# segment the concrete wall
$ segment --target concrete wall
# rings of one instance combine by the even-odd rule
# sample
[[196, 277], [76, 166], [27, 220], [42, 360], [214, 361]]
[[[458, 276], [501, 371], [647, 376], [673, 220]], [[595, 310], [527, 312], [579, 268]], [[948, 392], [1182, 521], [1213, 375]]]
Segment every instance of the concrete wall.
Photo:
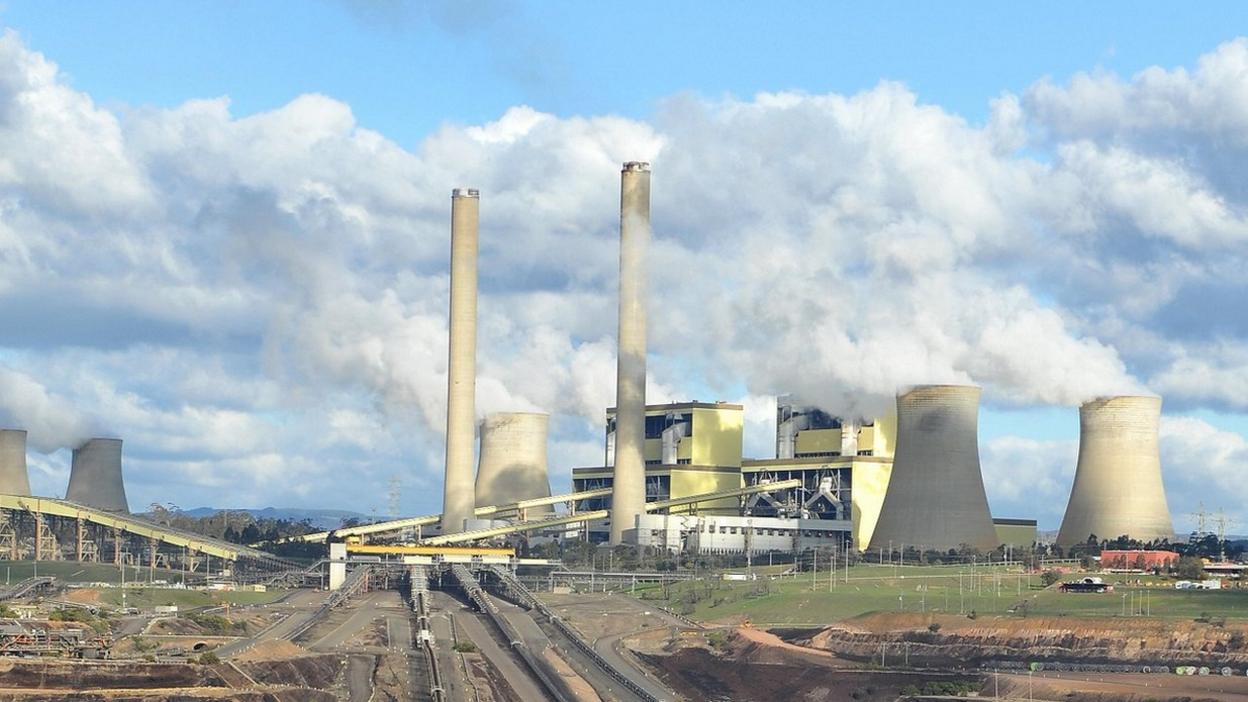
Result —
[[27, 434], [26, 430], [2, 429], [0, 433], [0, 494], [27, 496], [31, 495], [28, 476], [26, 452], [26, 442]]
[[122, 471], [122, 439], [92, 438], [73, 451], [71, 473], [66, 493], [66, 500], [108, 511], [129, 513]]
[[1084, 542], [1093, 534], [1100, 540], [1126, 535], [1142, 541], [1175, 537], [1163, 485], [1158, 444], [1158, 428], [1162, 403], [1159, 397], [1109, 397], [1086, 402], [1080, 409], [1080, 447], [1074, 484], [1056, 543], [1062, 547]]
[[852, 464], [851, 483], [851, 510], [854, 544], [858, 550], [865, 550], [870, 541], [876, 527], [893, 470], [892, 462], [878, 462], [856, 461]]
[[869, 550], [907, 545], [944, 550], [959, 548], [963, 544], [985, 551], [999, 546], [990, 515], [979, 462], [977, 438], [978, 403], [981, 389], [971, 386], [929, 385], [917, 387], [897, 397], [898, 437], [893, 469], [879, 518], [869, 543]]
[[475, 486], [476, 504], [481, 506], [498, 505], [550, 495], [547, 460], [547, 436], [549, 415], [542, 413], [497, 413], [487, 416], [480, 426], [479, 466]]

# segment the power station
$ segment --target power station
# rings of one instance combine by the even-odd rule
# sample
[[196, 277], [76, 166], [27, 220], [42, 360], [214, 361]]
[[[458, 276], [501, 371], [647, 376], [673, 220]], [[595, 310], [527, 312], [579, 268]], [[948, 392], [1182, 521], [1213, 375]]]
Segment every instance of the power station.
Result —
[[1162, 402], [1160, 397], [1121, 396], [1101, 398], [1085, 403], [1080, 407], [1080, 443], [1075, 479], [1056, 543], [1063, 547], [1087, 542], [1092, 535], [1098, 540], [1113, 539], [1125, 535], [1142, 542], [1173, 538], [1174, 533], [1163, 485], [1158, 442], [1159, 423]]
[[[551, 495], [547, 457], [549, 415], [541, 412], [504, 412], [477, 419], [475, 403], [480, 192], [465, 188], [452, 190], [444, 495], [442, 513], [304, 535], [299, 541], [338, 541], [332, 574], [344, 575], [346, 549], [387, 548], [362, 541], [397, 533], [416, 540], [421, 555], [463, 543], [527, 534], [713, 553], [748, 553], [816, 549], [876, 551], [912, 549], [990, 551], [1002, 546], [1029, 546], [1037, 540], [1035, 520], [992, 517], [981, 472], [978, 442], [979, 387], [960, 385], [920, 385], [896, 394], [894, 410], [875, 417], [843, 416], [834, 410], [778, 398], [774, 457], [744, 457], [744, 406], [720, 401], [646, 404], [647, 326], [647, 251], [650, 240], [651, 165], [631, 160], [620, 171], [618, 338], [615, 406], [605, 409], [602, 465], [572, 467], [572, 494]], [[131, 557], [125, 538], [148, 538], [154, 564], [159, 544], [226, 559], [261, 556], [161, 528], [128, 514], [120, 438], [93, 438], [75, 448], [65, 501], [30, 497], [24, 430], [0, 429], [0, 551], [42, 553], [59, 550], [45, 521], [74, 520], [77, 558], [88, 561], [106, 541], [118, 563]], [[1171, 538], [1173, 531], [1162, 482], [1157, 433], [1162, 400], [1155, 397], [1108, 397], [1081, 406], [1081, 437], [1076, 477], [1057, 542], [1062, 547], [1126, 535], [1141, 541]], [[13, 525], [33, 527], [34, 538], [18, 537]], [[474, 462], [474, 437], [481, 443]]]

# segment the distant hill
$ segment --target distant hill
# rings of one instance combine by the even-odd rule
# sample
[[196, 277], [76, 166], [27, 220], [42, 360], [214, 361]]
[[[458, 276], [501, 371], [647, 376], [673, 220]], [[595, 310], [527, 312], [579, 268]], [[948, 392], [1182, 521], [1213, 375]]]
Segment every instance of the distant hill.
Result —
[[[366, 522], [372, 521], [372, 515], [347, 510], [292, 508], [278, 508], [270, 507], [259, 509], [214, 508], [209, 507], [201, 507], [181, 511], [185, 515], [195, 518], [207, 517], [226, 509], [232, 512], [246, 512], [258, 518], [281, 519], [296, 521], [308, 520], [317, 529], [330, 529], [339, 527], [344, 519], [353, 518]], [[386, 519], [380, 515], [378, 519]]]

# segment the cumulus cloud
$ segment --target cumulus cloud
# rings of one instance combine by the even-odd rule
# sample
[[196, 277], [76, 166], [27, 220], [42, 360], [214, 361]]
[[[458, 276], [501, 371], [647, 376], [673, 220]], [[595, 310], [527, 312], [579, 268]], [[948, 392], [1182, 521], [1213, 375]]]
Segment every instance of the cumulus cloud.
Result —
[[[598, 461], [603, 407], [613, 402], [619, 163], [653, 160], [655, 238], [651, 250], [651, 399], [749, 396], [748, 454], [766, 451], [773, 395], [785, 391], [838, 412], [872, 415], [888, 409], [899, 386], [930, 382], [981, 383], [987, 404], [1002, 407], [1069, 405], [1102, 394], [1162, 391], [1184, 405], [1246, 406], [1234, 375], [1245, 365], [1237, 324], [1248, 331], [1248, 312], [1223, 304], [1215, 317], [1188, 304], [1213, 289], [1225, 300], [1242, 299], [1246, 192], [1227, 169], [1248, 142], [1248, 119], [1238, 118], [1248, 86], [1248, 42], [1231, 42], [1202, 57], [1193, 71], [1152, 69], [1136, 76], [1084, 75], [995, 99], [986, 125], [975, 125], [887, 81], [856, 95], [761, 94], [749, 99], [673, 96], [649, 123], [612, 116], [559, 117], [519, 105], [485, 124], [445, 125], [409, 151], [357, 122], [350, 106], [327, 95], [303, 95], [272, 111], [237, 117], [226, 98], [197, 99], [174, 108], [102, 108], [67, 84], [53, 63], [8, 31], [0, 41], [0, 323], [19, 331], [6, 336], [0, 407], [8, 421], [38, 427], [40, 450], [52, 451], [88, 426], [127, 436], [139, 502], [188, 484], [193, 494], [229, 501], [228, 486], [255, 475], [254, 500], [363, 503], [399, 473], [424, 495], [418, 510], [434, 510], [444, 420], [449, 190], [459, 185], [482, 189], [478, 412], [537, 409], [552, 412], [552, 475], [565, 475], [569, 463]], [[1051, 447], [988, 443], [985, 464], [1044, 472], [1028, 456]], [[1008, 500], [1015, 474], [993, 469]]]

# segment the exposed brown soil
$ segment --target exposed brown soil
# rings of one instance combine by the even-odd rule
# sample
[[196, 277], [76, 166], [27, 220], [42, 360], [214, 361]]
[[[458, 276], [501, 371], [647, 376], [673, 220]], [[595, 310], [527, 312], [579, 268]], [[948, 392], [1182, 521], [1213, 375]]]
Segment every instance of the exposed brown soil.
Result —
[[962, 676], [941, 673], [917, 674], [846, 670], [798, 664], [747, 664], [729, 657], [721, 657], [703, 648], [685, 648], [670, 656], [640, 656], [657, 671], [664, 683], [688, 699], [731, 702], [773, 702], [777, 700], [791, 700], [805, 702], [893, 702], [907, 685], [921, 686], [927, 681], [978, 681], [978, 676]]
[[68, 601], [84, 604], [97, 604], [101, 602], [101, 592], [99, 589], [87, 588], [74, 588], [66, 591], [62, 598]]
[[329, 688], [339, 676], [344, 660], [338, 655], [328, 654], [301, 656], [287, 659], [240, 661], [235, 661], [239, 669], [253, 680], [263, 685], [295, 685], [316, 688]]
[[[879, 661], [882, 652], [887, 657], [907, 656], [910, 666], [945, 667], [972, 667], [989, 660], [1048, 661], [1077, 661], [1083, 663], [1130, 663], [1134, 664], [1231, 666], [1242, 670], [1248, 663], [1248, 624], [1217, 625], [1183, 621], [1099, 619], [979, 617], [974, 620], [954, 615], [874, 614], [845, 621], [808, 637], [793, 637], [790, 642], [825, 650], [849, 661]], [[932, 624], [939, 625], [938, 631], [928, 630]]]
[[0, 702], [177, 702], [188, 700], [214, 700], [236, 702], [335, 702], [336, 698], [332, 694], [316, 690], [298, 689], [286, 689], [263, 691], [232, 691], [217, 689], [161, 689], [86, 691], [70, 689], [56, 690], [14, 690], [0, 689]]
[[[1242, 702], [1248, 698], [1248, 678], [1241, 677], [1120, 674], [1036, 673], [1029, 682], [1026, 675], [1000, 675], [997, 682], [1002, 697], [1025, 698], [1029, 695], [1035, 700], [1067, 700], [1071, 702], [1144, 702], [1148, 700], [1220, 700], [1226, 702]], [[985, 685], [986, 694], [995, 692], [990, 678]]]
[[225, 683], [211, 666], [172, 664], [155, 664], [132, 661], [120, 662], [52, 661], [0, 659], [0, 688], [38, 689], [43, 688], [57, 688], [83, 690], [191, 687], [224, 687]]

